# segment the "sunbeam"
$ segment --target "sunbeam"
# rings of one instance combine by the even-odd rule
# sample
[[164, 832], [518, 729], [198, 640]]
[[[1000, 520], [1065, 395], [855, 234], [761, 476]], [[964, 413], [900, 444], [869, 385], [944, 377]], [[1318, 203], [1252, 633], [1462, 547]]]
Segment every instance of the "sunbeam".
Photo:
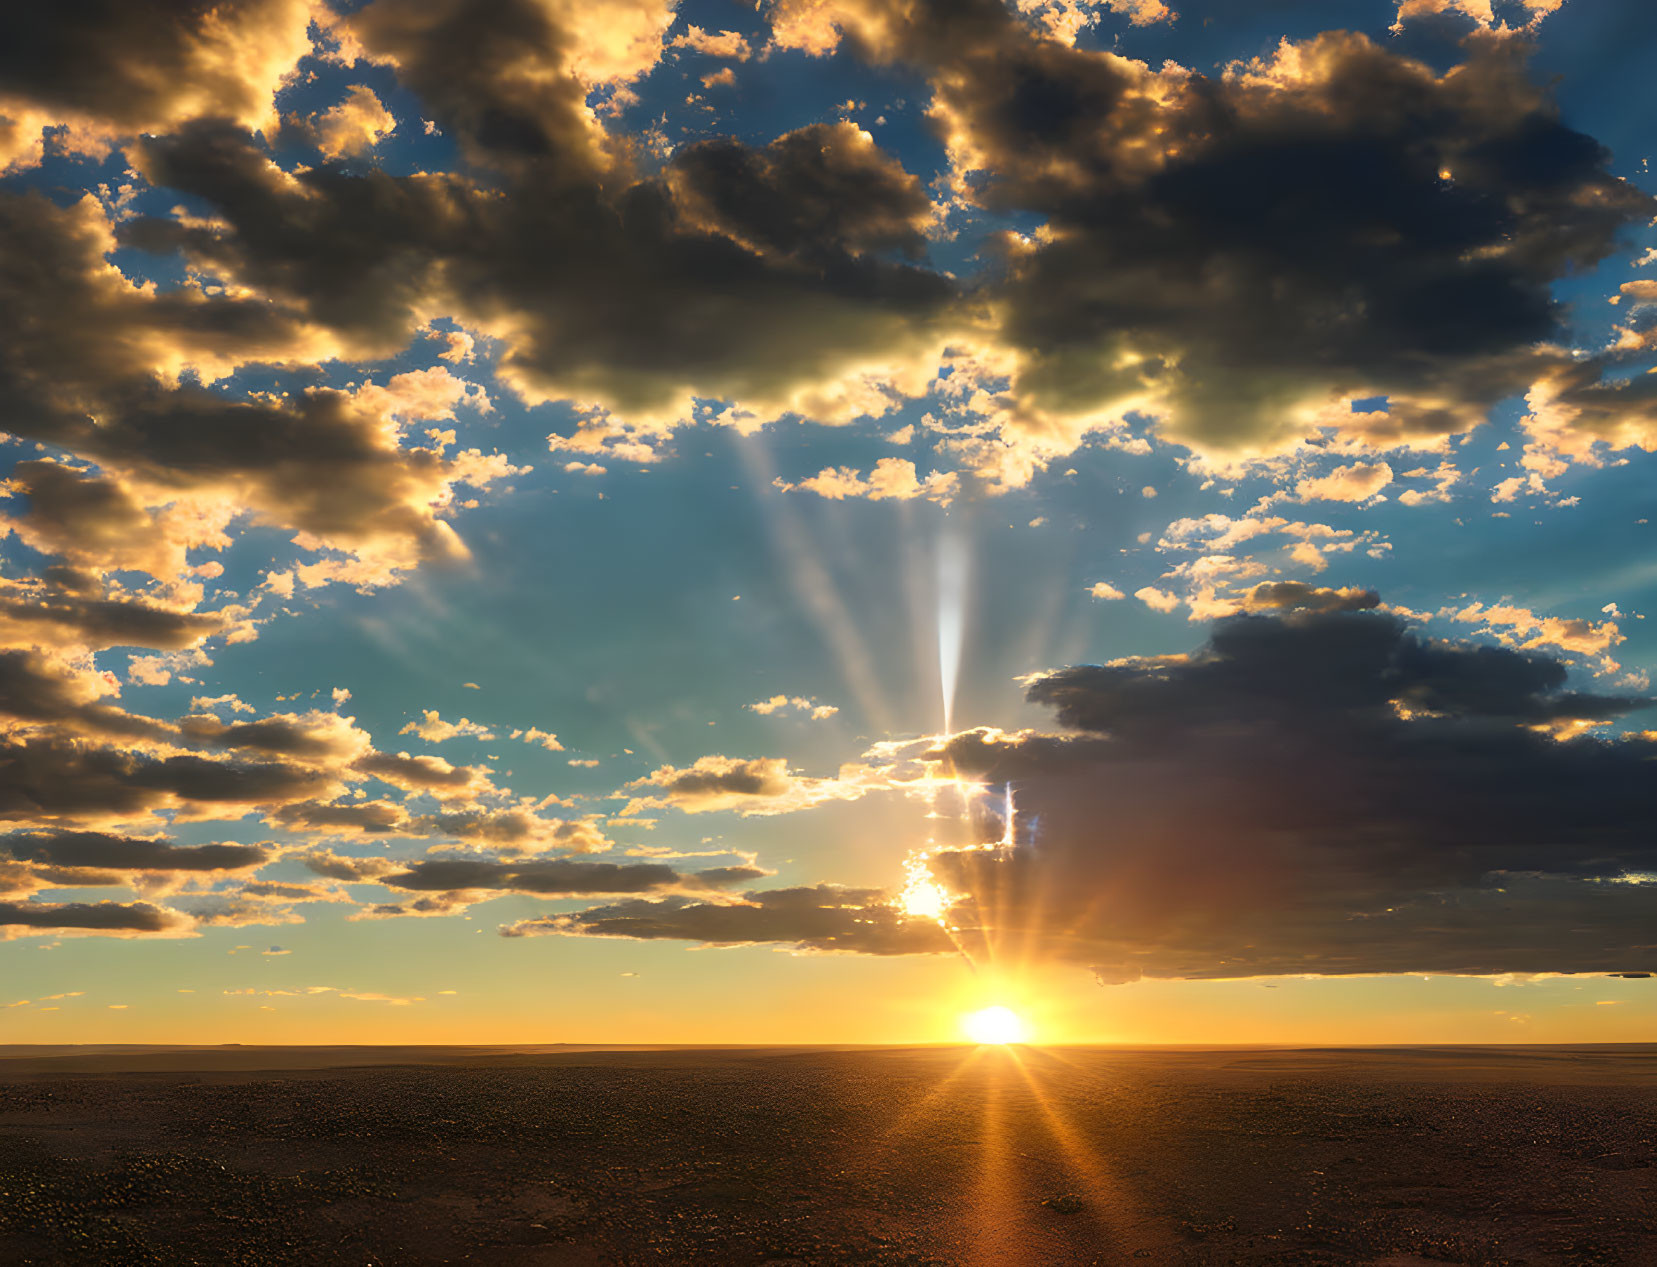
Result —
[[961, 533], [946, 526], [939, 538], [937, 564], [939, 670], [944, 734], [953, 734], [955, 702], [965, 638], [970, 559], [966, 543]]

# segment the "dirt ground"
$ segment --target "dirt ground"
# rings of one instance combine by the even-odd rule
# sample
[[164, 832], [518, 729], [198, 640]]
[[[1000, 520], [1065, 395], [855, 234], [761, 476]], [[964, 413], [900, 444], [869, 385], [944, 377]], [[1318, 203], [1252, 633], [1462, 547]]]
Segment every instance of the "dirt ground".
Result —
[[0, 1049], [0, 1263], [201, 1264], [1053, 1264], [1657, 1264], [1657, 1048], [1604, 1047], [1353, 1050], [879, 1049], [848, 1050], [270, 1049]]

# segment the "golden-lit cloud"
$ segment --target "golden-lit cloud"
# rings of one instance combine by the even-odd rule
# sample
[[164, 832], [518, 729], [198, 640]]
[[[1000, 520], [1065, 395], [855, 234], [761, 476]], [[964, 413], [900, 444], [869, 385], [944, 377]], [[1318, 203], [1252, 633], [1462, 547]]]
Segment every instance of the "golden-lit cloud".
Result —
[[892, 786], [878, 767], [847, 763], [834, 778], [810, 776], [793, 772], [784, 758], [736, 758], [720, 755], [704, 755], [687, 767], [664, 766], [626, 785], [625, 791], [633, 794], [621, 813], [626, 818], [655, 809], [673, 808], [688, 814], [733, 810], [744, 815], [768, 815], [793, 812], [830, 801], [857, 800], [869, 792]]
[[835, 716], [839, 711], [838, 706], [819, 704], [812, 698], [779, 694], [745, 706], [749, 710], [763, 716], [791, 713], [802, 714], [812, 720], [823, 720]]
[[310, 126], [314, 130], [317, 145], [324, 155], [334, 158], [361, 154], [369, 150], [395, 129], [397, 121], [370, 88], [355, 84], [342, 102], [311, 119]]
[[416, 734], [428, 743], [440, 743], [459, 737], [483, 739], [493, 739], [495, 734], [486, 727], [463, 717], [453, 722], [444, 722], [436, 710], [423, 710], [422, 719], [406, 724], [398, 734]]
[[850, 467], [826, 468], [810, 477], [791, 483], [779, 478], [772, 482], [783, 491], [804, 490], [829, 500], [843, 500], [849, 498], [866, 498], [872, 501], [927, 499], [947, 506], [956, 496], [960, 487], [959, 476], [952, 472], [931, 472], [923, 479], [918, 477], [915, 464], [910, 459], [881, 458], [867, 476]]
[[155, 0], [124, 0], [73, 9], [50, 5], [17, 15], [0, 68], [0, 169], [33, 166], [42, 160], [45, 129], [62, 128], [53, 143], [71, 153], [103, 156], [119, 142], [142, 133], [166, 133], [193, 118], [208, 116], [231, 118], [250, 130], [275, 125], [274, 95], [294, 75], [299, 59], [312, 50], [310, 27], [331, 25], [333, 14], [321, 0], [231, 0], [227, 3], [168, 3]]

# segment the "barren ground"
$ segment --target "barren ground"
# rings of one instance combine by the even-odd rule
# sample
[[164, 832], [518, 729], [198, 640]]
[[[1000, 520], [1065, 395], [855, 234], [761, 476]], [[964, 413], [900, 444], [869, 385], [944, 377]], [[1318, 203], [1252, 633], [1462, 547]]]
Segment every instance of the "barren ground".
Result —
[[881, 1049], [584, 1050], [578, 1049], [0, 1049], [0, 1263], [199, 1264], [827, 1264], [1312, 1263], [1657, 1264], [1657, 1048], [1607, 1047], [1349, 1050]]

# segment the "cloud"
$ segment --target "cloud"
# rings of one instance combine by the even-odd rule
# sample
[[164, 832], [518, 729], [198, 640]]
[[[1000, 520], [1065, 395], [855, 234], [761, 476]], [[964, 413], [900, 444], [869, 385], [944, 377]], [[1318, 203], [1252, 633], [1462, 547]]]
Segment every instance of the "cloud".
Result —
[[[811, 124], [757, 146], [726, 139], [693, 142], [647, 164], [636, 138], [611, 135], [586, 99], [595, 86], [627, 84], [656, 64], [675, 13], [649, 0], [597, 11], [572, 3], [381, 0], [325, 25], [340, 54], [387, 65], [470, 160], [464, 172], [399, 175], [331, 161], [287, 172], [251, 133], [246, 110], [156, 128], [131, 154], [146, 179], [212, 209], [210, 214], [136, 215], [118, 228], [122, 244], [177, 257], [219, 286], [140, 290], [105, 262], [117, 234], [102, 209], [20, 201], [13, 240], [45, 262], [14, 299], [17, 389], [31, 433], [113, 467], [116, 481], [145, 480], [295, 528], [306, 543], [363, 557], [313, 562], [304, 583], [384, 584], [417, 565], [465, 554], [444, 516], [457, 483], [502, 480], [501, 460], [401, 443], [376, 393], [311, 392], [232, 403], [179, 377], [190, 366], [210, 385], [236, 366], [392, 355], [441, 317], [494, 342], [499, 380], [526, 402], [572, 401], [579, 421], [553, 443], [585, 457], [647, 458], [708, 399], [731, 403], [706, 415], [746, 431], [791, 414], [841, 424], [933, 391], [942, 401], [942, 452], [1001, 490], [1096, 433], [1126, 447], [1144, 423], [1217, 464], [1283, 453], [1324, 430], [1355, 447], [1438, 447], [1506, 396], [1531, 391], [1539, 451], [1590, 461], [1594, 447], [1652, 441], [1641, 390], [1569, 357], [1552, 282], [1603, 257], [1652, 205], [1609, 171], [1602, 147], [1564, 126], [1546, 89], [1528, 79], [1521, 42], [1479, 38], [1446, 74], [1347, 32], [1289, 44], [1212, 78], [1067, 45], [1101, 8], [1083, 3], [915, 5], [876, 0], [770, 6], [774, 45], [821, 54], [845, 40], [859, 57], [904, 62], [926, 78], [950, 162], [947, 207], [852, 122]], [[1041, 223], [1038, 232], [1002, 235], [991, 267], [966, 282], [918, 263], [945, 215], [977, 207]], [[959, 474], [885, 460], [871, 472], [831, 467], [795, 485], [832, 497], [951, 500]], [[343, 156], [388, 122], [377, 96], [355, 84], [325, 145]], [[309, 439], [321, 460], [304, 469], [229, 451], [247, 434]], [[671, 46], [739, 59], [749, 48], [736, 33], [685, 29]], [[109, 331], [70, 382], [45, 374], [88, 329]], [[1172, 16], [1150, 0], [1108, 0], [1137, 23]], [[1308, 493], [1355, 495], [1329, 478], [1306, 481]], [[1385, 463], [1352, 463], [1372, 483]]]
[[1624, 880], [1652, 868], [1657, 808], [1647, 776], [1657, 749], [1646, 736], [1554, 738], [1565, 722], [1609, 723], [1652, 705], [1651, 699], [1573, 692], [1562, 663], [1531, 651], [1425, 639], [1362, 595], [1274, 614], [1228, 618], [1194, 654], [1057, 670], [1032, 682], [1030, 700], [1053, 709], [1063, 733], [968, 732], [936, 751], [966, 777], [1015, 788], [1019, 817], [1014, 848], [943, 852], [929, 863], [932, 878], [957, 898], [949, 914], [967, 944], [1028, 938], [1046, 954], [1095, 966], [1106, 979], [1386, 972], [1471, 973], [1650, 970], [1650, 889]]
[[[1104, 55], [1021, 49], [963, 69], [940, 94], [941, 115], [962, 165], [983, 169], [983, 201], [1040, 208], [1054, 216], [1049, 242], [1015, 259], [1008, 324], [1022, 363], [1013, 389], [1053, 414], [1133, 407], [1159, 415], [1164, 435], [1207, 452], [1273, 451], [1324, 424], [1377, 444], [1428, 443], [1476, 424], [1496, 401], [1523, 389], [1548, 358], [1535, 349], [1560, 329], [1547, 287], [1570, 260], [1600, 259], [1649, 200], [1607, 173], [1605, 151], [1563, 125], [1545, 95], [1528, 83], [1515, 51], [1477, 44], [1468, 63], [1446, 77], [1352, 35], [1330, 33], [1232, 70], [1220, 82], [1147, 71]], [[1020, 84], [1041, 84], [1046, 110], [1018, 114]], [[1363, 395], [1387, 398], [1383, 414], [1340, 412], [1338, 406]], [[1126, 370], [1096, 368], [1113, 347]], [[1428, 133], [1415, 121], [1429, 113], [1439, 120]], [[1081, 126], [1098, 111], [1106, 126]]]
[[[190, 708], [193, 713], [214, 713], [227, 710], [233, 714], [244, 712], [253, 713], [255, 708], [243, 702], [234, 692], [214, 697], [193, 696], [190, 701]], [[336, 703], [344, 701], [336, 699]], [[347, 699], [350, 692], [346, 692]]]
[[711, 32], [691, 23], [685, 31], [670, 42], [670, 48], [687, 49], [707, 56], [745, 62], [752, 54], [747, 39], [738, 32], [728, 31]]
[[[1465, 63], [1443, 73], [1355, 33], [1327, 32], [1209, 76], [1065, 45], [1079, 18], [1057, 39], [1038, 39], [1001, 5], [915, 6], [888, 0], [785, 0], [771, 9], [775, 43], [821, 56], [844, 41], [865, 60], [906, 62], [930, 78], [930, 116], [946, 142], [957, 204], [1042, 218], [1041, 231], [1002, 236], [1005, 281], [992, 287], [995, 328], [985, 329], [979, 391], [964, 393], [962, 422], [985, 419], [990, 430], [952, 446], [973, 468], [1006, 485], [1095, 432], [1119, 435], [1133, 416], [1155, 418], [1158, 433], [1219, 464], [1283, 453], [1327, 428], [1356, 446], [1432, 448], [1482, 422], [1491, 406], [1542, 381], [1597, 381], [1600, 367], [1574, 366], [1550, 286], [1571, 269], [1605, 257], [1623, 231], [1651, 216], [1651, 198], [1612, 175], [1604, 147], [1565, 126], [1546, 87], [1527, 78], [1523, 41], [1471, 39]], [[1628, 395], [1592, 387], [1556, 395], [1566, 434], [1628, 432]], [[1353, 403], [1372, 397], [1383, 407], [1359, 411]], [[1038, 20], [1055, 6], [1027, 6]]]
[[86, 737], [100, 735], [130, 740], [165, 740], [176, 734], [176, 728], [158, 720], [133, 714], [102, 700], [120, 692], [113, 674], [98, 671], [83, 660], [72, 660], [36, 651], [9, 649], [0, 651], [0, 718], [8, 717], [14, 720], [0, 725], [5, 730], [15, 729], [18, 722], [31, 726], [50, 725], [64, 733]]
[[686, 940], [715, 946], [778, 942], [812, 950], [887, 955], [951, 952], [954, 946], [934, 921], [903, 918], [881, 890], [820, 886], [746, 893], [739, 902], [713, 903], [682, 897], [630, 901], [564, 915], [551, 915], [501, 926], [503, 937], [554, 935]]
[[1398, 494], [1399, 502], [1409, 507], [1437, 503], [1448, 503], [1451, 499], [1451, 490], [1463, 477], [1461, 471], [1450, 462], [1441, 462], [1436, 469], [1423, 467], [1404, 472], [1399, 479], [1430, 479], [1434, 481], [1432, 488], [1410, 488]]
[[47, 5], [14, 15], [0, 64], [0, 168], [38, 164], [43, 152], [43, 128], [64, 127], [54, 143], [71, 152], [103, 156], [118, 139], [144, 132], [164, 133], [193, 116], [212, 115], [234, 119], [253, 129], [274, 120], [272, 98], [311, 46], [308, 28], [313, 21], [326, 24], [332, 15], [316, 0], [235, 0], [231, 3], [173, 3], [167, 0], [97, 0], [77, 7]]
[[118, 836], [100, 832], [59, 830], [14, 832], [0, 836], [0, 851], [17, 860], [60, 866], [160, 872], [201, 872], [246, 870], [266, 864], [275, 854], [266, 846], [235, 844], [176, 845], [163, 838]]
[[766, 877], [775, 873], [753, 865], [732, 865], [728, 866], [701, 869], [693, 873], [693, 877], [696, 882], [712, 888], [726, 888], [752, 882]]
[[439, 743], [458, 737], [493, 739], [494, 735], [487, 727], [474, 723], [463, 717], [454, 723], [444, 722], [436, 710], [423, 710], [421, 721], [407, 723], [398, 733], [403, 734], [413, 733], [430, 743]]
[[627, 818], [653, 809], [674, 808], [689, 814], [733, 810], [744, 815], [766, 815], [793, 812], [832, 800], [854, 800], [886, 784], [877, 770], [848, 763], [834, 779], [802, 775], [790, 771], [784, 758], [736, 758], [714, 754], [701, 757], [688, 767], [663, 766], [644, 777], [626, 784], [626, 791], [637, 793], [621, 812]]
[[71, 866], [57, 866], [49, 864], [11, 862], [0, 857], [0, 898], [26, 898], [47, 889], [60, 888], [125, 887], [132, 878], [126, 873]]
[[1165, 613], [1174, 611], [1179, 605], [1178, 596], [1153, 586], [1144, 586], [1134, 592], [1134, 596], [1154, 610]]
[[371, 737], [350, 719], [331, 712], [314, 710], [305, 714], [275, 714], [254, 722], [223, 723], [211, 715], [199, 714], [182, 718], [179, 724], [181, 733], [194, 742], [323, 764], [348, 764], [371, 752]]
[[182, 893], [170, 898], [171, 902], [198, 925], [206, 927], [250, 927], [291, 925], [303, 922], [303, 916], [293, 909], [299, 904], [348, 900], [335, 889], [303, 884], [254, 882], [207, 893]]
[[485, 5], [471, 0], [375, 0], [344, 21], [344, 28], [372, 59], [392, 63], [402, 81], [421, 96], [446, 131], [461, 135], [474, 159], [517, 163], [553, 153], [568, 161], [579, 178], [604, 163], [605, 137], [585, 107], [588, 92], [597, 85], [624, 83], [646, 73], [661, 57], [664, 35], [674, 19], [673, 4], [663, 0], [628, 0], [599, 8], [574, 0], [509, 0]]
[[852, 467], [825, 468], [813, 476], [791, 483], [779, 478], [773, 481], [774, 486], [784, 491], [805, 490], [831, 501], [859, 497], [874, 501], [925, 498], [946, 506], [956, 497], [959, 487], [959, 477], [956, 473], [935, 471], [920, 479], [914, 462], [906, 459], [884, 458], [879, 460], [867, 478]]
[[[315, 363], [343, 353], [342, 343], [281, 304], [245, 288], [189, 284], [168, 290], [133, 284], [106, 259], [117, 247], [114, 225], [94, 197], [60, 208], [37, 194], [0, 194], [7, 267], [0, 271], [0, 330], [10, 354], [0, 360], [0, 385], [14, 405], [7, 424], [12, 433], [62, 447], [100, 467], [98, 476], [34, 466], [25, 473], [30, 485], [46, 491], [44, 506], [19, 520], [16, 530], [76, 558], [101, 550], [108, 564], [167, 571], [190, 541], [218, 545], [221, 527], [239, 515], [292, 530], [301, 549], [352, 555], [322, 559], [294, 571], [307, 586], [342, 580], [364, 587], [385, 584], [420, 562], [462, 559], [466, 551], [445, 519], [457, 484], [481, 486], [514, 472], [504, 460], [472, 450], [446, 455], [443, 440], [426, 447], [404, 443], [407, 394], [368, 383], [350, 392], [317, 387], [289, 394], [232, 396], [210, 388], [243, 364]], [[120, 534], [144, 514], [167, 530], [122, 553]], [[130, 221], [135, 244], [172, 249]], [[483, 403], [463, 382], [445, 377], [447, 391]], [[414, 374], [428, 388], [444, 368]]]
[[682, 769], [664, 765], [646, 777], [628, 784], [628, 788], [660, 788], [662, 793], [649, 804], [669, 804], [692, 813], [739, 807], [752, 803], [756, 798], [775, 799], [788, 795], [796, 785], [783, 758], [742, 759], [711, 755], [699, 758], [692, 766]]
[[[1005, 489], [1094, 433], [1133, 446], [1144, 423], [1217, 464], [1283, 453], [1324, 430], [1354, 447], [1439, 447], [1504, 397], [1529, 390], [1537, 459], [1593, 461], [1596, 447], [1657, 444], [1643, 387], [1623, 385], [1613, 357], [1570, 358], [1553, 281], [1604, 257], [1651, 200], [1610, 174], [1604, 149], [1564, 125], [1546, 88], [1527, 77], [1521, 41], [1472, 39], [1465, 64], [1444, 73], [1351, 33], [1329, 32], [1207, 77], [1069, 45], [1102, 7], [1078, 2], [920, 6], [875, 0], [770, 5], [774, 46], [903, 62], [925, 77], [950, 160], [947, 207], [852, 122], [810, 124], [760, 145], [709, 139], [644, 163], [638, 139], [611, 134], [587, 99], [650, 71], [676, 18], [671, 5], [380, 0], [342, 18], [303, 3], [249, 2], [212, 15], [212, 39], [168, 16], [140, 39], [191, 88], [162, 89], [123, 70], [99, 90], [193, 102], [201, 118], [134, 107], [136, 169], [155, 185], [212, 210], [112, 219], [92, 198], [67, 209], [27, 195], [8, 202], [6, 235], [23, 264], [0, 310], [19, 314], [0, 337], [18, 350], [0, 377], [27, 433], [97, 462], [126, 499], [108, 513], [160, 515], [165, 492], [196, 498], [208, 523], [229, 508], [289, 528], [326, 558], [273, 573], [287, 583], [383, 585], [420, 563], [465, 557], [447, 515], [458, 484], [488, 485], [513, 473], [499, 457], [406, 444], [381, 387], [235, 400], [209, 389], [237, 367], [393, 356], [440, 318], [498, 346], [500, 381], [525, 401], [570, 400], [580, 421], [554, 444], [591, 456], [647, 457], [707, 399], [732, 402], [707, 416], [747, 430], [790, 414], [832, 423], [879, 415], [930, 391], [943, 400], [941, 452]], [[464, 150], [465, 171], [400, 175], [333, 161], [286, 171], [252, 132], [268, 123], [270, 94], [305, 48], [312, 16], [341, 61], [386, 65]], [[1002, 235], [992, 267], [966, 282], [918, 263], [946, 214], [978, 207], [1041, 224], [1036, 232]], [[888, 459], [869, 472], [831, 467], [795, 485], [832, 497], [951, 500], [958, 476]], [[25, 31], [30, 92], [91, 92], [94, 76], [38, 73], [102, 42], [45, 18]], [[392, 122], [373, 90], [359, 83], [313, 126], [329, 157], [358, 152]], [[185, 263], [190, 283], [170, 289], [134, 286], [107, 261], [117, 242]], [[741, 35], [687, 27], [670, 46], [737, 59], [751, 51]], [[1352, 463], [1347, 481], [1304, 480], [1308, 495], [1353, 495], [1387, 463]], [[203, 86], [196, 62], [251, 74], [247, 102]], [[1156, 0], [1106, 0], [1136, 24], [1172, 17]]]
[[1295, 487], [1294, 496], [1302, 501], [1321, 500], [1353, 502], [1365, 502], [1374, 497], [1393, 480], [1393, 468], [1384, 461], [1370, 464], [1358, 463], [1338, 466], [1323, 476], [1301, 480]]
[[199, 548], [222, 549], [231, 543], [224, 530], [237, 509], [208, 500], [147, 492], [141, 485], [43, 458], [17, 462], [1, 487], [13, 498], [27, 498], [28, 510], [1, 518], [0, 524], [33, 549], [63, 559], [71, 566], [98, 571], [141, 570], [162, 581], [178, 581], [191, 571], [187, 551]]
[[1247, 593], [1244, 600], [1245, 607], [1250, 611], [1293, 610], [1316, 612], [1361, 611], [1376, 609], [1381, 604], [1378, 592], [1350, 587], [1332, 588], [1311, 586], [1300, 582], [1262, 582]]
[[1474, 625], [1505, 643], [1526, 650], [1546, 648], [1598, 658], [1600, 672], [1613, 672], [1621, 667], [1611, 655], [1611, 650], [1626, 640], [1615, 620], [1596, 622], [1581, 618], [1565, 618], [1541, 615], [1527, 608], [1504, 601], [1493, 604], [1474, 602], [1461, 608], [1447, 607], [1439, 614], [1457, 622]]
[[819, 252], [863, 254], [887, 249], [919, 254], [933, 209], [920, 181], [876, 145], [871, 135], [851, 122], [811, 125], [782, 135], [760, 150], [729, 139], [700, 142], [677, 153], [671, 170], [674, 189], [686, 214], [696, 224], [720, 232], [767, 256], [805, 259]]
[[298, 855], [298, 861], [313, 873], [327, 878], [354, 883], [376, 882], [383, 876], [400, 869], [404, 864], [383, 857], [356, 858], [321, 849], [312, 849]]
[[518, 739], [527, 744], [536, 744], [550, 751], [563, 751], [563, 747], [555, 734], [532, 727], [526, 730], [512, 730], [511, 738]]
[[[1317, 573], [1328, 569], [1330, 558], [1362, 551], [1372, 558], [1383, 558], [1392, 547], [1377, 531], [1334, 527], [1329, 524], [1289, 520], [1264, 512], [1276, 496], [1262, 499], [1248, 514], [1235, 518], [1219, 513], [1180, 519], [1168, 525], [1156, 547], [1159, 552], [1192, 554], [1161, 575], [1172, 586], [1155, 589], [1164, 610], [1172, 611], [1184, 602], [1193, 621], [1208, 620], [1247, 609], [1249, 603], [1247, 584], [1272, 570], [1283, 571], [1290, 565]], [[1283, 549], [1280, 566], [1273, 570], [1254, 547], [1254, 553], [1244, 553], [1241, 547], [1267, 536], [1283, 538], [1290, 544], [1276, 543], [1272, 548]]]
[[122, 904], [114, 902], [57, 904], [0, 902], [0, 929], [11, 927], [72, 930], [117, 934], [165, 933], [187, 927], [189, 921], [173, 913], [147, 903]]
[[499, 341], [497, 376], [527, 402], [579, 401], [589, 423], [568, 444], [592, 453], [638, 429], [651, 436], [691, 418], [694, 397], [738, 400], [756, 423], [791, 412], [835, 422], [890, 410], [893, 383], [912, 395], [933, 376], [956, 286], [936, 273], [879, 257], [888, 246], [918, 241], [915, 219], [931, 211], [915, 180], [849, 125], [820, 125], [753, 152], [721, 141], [681, 149], [661, 177], [640, 177], [592, 121], [579, 83], [530, 69], [538, 40], [555, 63], [564, 39], [538, 5], [492, 6], [489, 21], [501, 39], [479, 39], [459, 25], [461, 5], [429, 7], [375, 3], [352, 20], [368, 48], [387, 57], [481, 166], [500, 174], [485, 187], [457, 174], [354, 173], [332, 165], [288, 175], [274, 167], [252, 137], [216, 124], [199, 124], [144, 143], [135, 159], [150, 182], [203, 198], [217, 210], [211, 231], [168, 218], [139, 218], [123, 228], [126, 238], [155, 250], [181, 250], [198, 267], [251, 288], [362, 354], [392, 355], [436, 312]]
[[444, 811], [411, 819], [408, 830], [412, 834], [450, 837], [467, 846], [515, 854], [556, 850], [585, 854], [604, 852], [613, 847], [613, 843], [598, 826], [595, 819], [566, 820], [543, 817], [525, 808], [471, 808]]
[[377, 835], [402, 833], [408, 830], [410, 815], [400, 804], [384, 800], [347, 800], [331, 803], [301, 801], [277, 807], [266, 816], [271, 824], [292, 830], [341, 835]]
[[253, 761], [235, 757], [219, 758], [190, 753], [156, 756], [137, 751], [88, 746], [65, 739], [42, 736], [0, 740], [0, 821], [89, 822], [133, 819], [165, 809], [178, 809], [190, 817], [237, 817], [254, 807], [334, 795], [341, 788], [334, 774], [317, 768], [280, 761]]
[[344, 156], [361, 154], [369, 150], [395, 129], [397, 121], [370, 88], [364, 85], [353, 85], [348, 91], [345, 99], [327, 111], [314, 117], [308, 122], [317, 146], [325, 156], [336, 159]]
[[765, 717], [791, 711], [805, 715], [812, 720], [824, 720], [837, 714], [840, 710], [836, 706], [819, 704], [812, 698], [799, 696], [791, 697], [781, 694], [744, 706], [749, 710]]
[[406, 870], [388, 873], [377, 881], [389, 887], [411, 891], [454, 892], [469, 890], [509, 891], [547, 896], [578, 896], [591, 894], [636, 893], [670, 888], [684, 883], [684, 877], [666, 865], [654, 863], [603, 863], [561, 859], [504, 862], [495, 860], [446, 858], [424, 860], [409, 864]]
[[228, 615], [182, 611], [140, 600], [94, 598], [31, 581], [13, 582], [0, 577], [0, 638], [10, 645], [51, 649], [103, 649], [120, 646], [178, 650], [196, 649], [208, 639], [231, 630], [233, 621]]
[[1102, 11], [1123, 16], [1135, 27], [1174, 21], [1178, 14], [1162, 0], [1018, 0], [1017, 9], [1047, 37], [1067, 45], [1073, 45], [1082, 31], [1097, 24]]
[[[1392, 28], [1395, 33], [1402, 31], [1407, 24], [1426, 18], [1441, 18], [1452, 14], [1472, 27], [1501, 34], [1511, 34], [1533, 30], [1544, 18], [1562, 7], [1565, 0], [1398, 0], [1396, 20]], [[1517, 26], [1509, 25], [1509, 17]]]
[[457, 766], [440, 757], [376, 752], [358, 759], [353, 769], [411, 793], [427, 793], [443, 801], [470, 800], [493, 788], [483, 767]]

